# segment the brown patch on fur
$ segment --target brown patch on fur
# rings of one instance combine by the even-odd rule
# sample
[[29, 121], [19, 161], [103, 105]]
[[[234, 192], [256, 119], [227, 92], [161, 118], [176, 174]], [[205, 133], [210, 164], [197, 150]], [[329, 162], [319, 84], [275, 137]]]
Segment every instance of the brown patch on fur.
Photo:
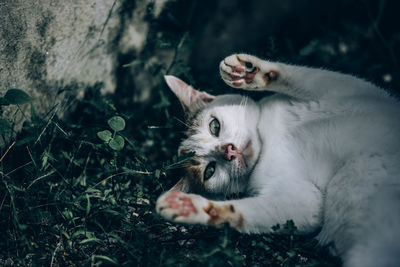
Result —
[[201, 109], [189, 114], [186, 119], [186, 124], [188, 127], [187, 131], [186, 132], [186, 136], [188, 137], [196, 133], [197, 128], [200, 126], [200, 121], [201, 123], [200, 117], [199, 119], [198, 115]]
[[230, 207], [230, 211], [233, 213], [235, 213], [235, 209], [233, 205], [231, 203]]
[[203, 208], [203, 209], [210, 217], [207, 223], [211, 225], [217, 226], [221, 226], [225, 223], [229, 223], [229, 225], [239, 231], [243, 231], [244, 219], [241, 213], [237, 214], [233, 205], [232, 204], [224, 205], [219, 206], [214, 203], [210, 201], [208, 204], [208, 206]]
[[191, 152], [190, 149], [186, 148], [179, 148], [178, 152], [179, 156], [185, 155], [190, 153]]
[[196, 158], [193, 158], [189, 160], [189, 163], [193, 166], [200, 166], [201, 165], [201, 161]]
[[279, 76], [278, 72], [274, 71], [269, 71], [271, 72], [268, 72], [264, 74], [263, 78], [265, 82], [265, 84], [268, 84], [272, 82], [272, 81], [276, 81], [277, 80]]
[[204, 189], [202, 181], [202, 171], [200, 167], [201, 163], [198, 159], [194, 158], [190, 160], [188, 165], [185, 169], [185, 176], [184, 178], [189, 185], [190, 192], [197, 193], [201, 193]]
[[245, 61], [241, 60], [237, 55], [235, 55], [239, 63], [243, 66], [245, 65]]
[[237, 224], [237, 228], [235, 228], [239, 231], [242, 231], [244, 226], [244, 219], [242, 214], [239, 214], [239, 216]]

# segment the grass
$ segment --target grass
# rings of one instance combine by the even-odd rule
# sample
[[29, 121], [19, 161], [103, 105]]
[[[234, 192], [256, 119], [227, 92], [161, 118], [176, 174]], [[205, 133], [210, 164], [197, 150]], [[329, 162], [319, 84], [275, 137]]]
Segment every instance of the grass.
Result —
[[[16, 142], [3, 151], [0, 169], [0, 236], [0, 265], [11, 266], [111, 266], [199, 265], [220, 266], [258, 265], [311, 266], [335, 266], [339, 262], [323, 249], [318, 247], [313, 239], [297, 235], [295, 226], [288, 221], [283, 235], [242, 235], [228, 228], [216, 229], [197, 226], [186, 226], [171, 224], [159, 217], [153, 209], [158, 196], [176, 181], [180, 163], [186, 160], [175, 155], [176, 145], [181, 137], [180, 130], [184, 129], [180, 121], [169, 117], [166, 106], [161, 111], [156, 102], [146, 113], [155, 115], [144, 120], [135, 111], [119, 113], [111, 98], [100, 96], [97, 89], [93, 87], [79, 105], [76, 112], [66, 120], [59, 120], [53, 112], [42, 118], [32, 116], [32, 121], [26, 123]], [[118, 151], [98, 137], [97, 133], [111, 128], [109, 119], [117, 115], [126, 122], [126, 129], [116, 128], [126, 144]]]

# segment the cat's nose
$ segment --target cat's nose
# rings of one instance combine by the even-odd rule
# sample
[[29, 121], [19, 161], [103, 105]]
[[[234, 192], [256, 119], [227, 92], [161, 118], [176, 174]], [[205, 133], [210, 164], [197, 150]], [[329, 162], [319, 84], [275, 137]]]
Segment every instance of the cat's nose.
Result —
[[224, 158], [229, 161], [231, 161], [235, 159], [239, 154], [238, 150], [234, 144], [229, 143], [222, 146]]

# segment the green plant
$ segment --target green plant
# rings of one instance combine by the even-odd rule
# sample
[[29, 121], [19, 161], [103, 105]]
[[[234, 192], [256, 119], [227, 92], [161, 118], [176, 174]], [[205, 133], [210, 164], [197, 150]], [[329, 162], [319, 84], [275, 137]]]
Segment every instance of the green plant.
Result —
[[[0, 97], [0, 114], [1, 116], [2, 106], [15, 105], [16, 105], [19, 111], [25, 116], [22, 110], [21, 109], [20, 105], [30, 102], [32, 100], [31, 98], [27, 93], [20, 89], [13, 88], [6, 91], [5, 95], [2, 97]], [[4, 135], [10, 133], [12, 130], [12, 126], [9, 119], [0, 118], [0, 135]]]
[[118, 151], [124, 148], [125, 142], [123, 137], [116, 133], [125, 129], [125, 121], [122, 117], [118, 116], [114, 116], [107, 121], [109, 127], [113, 130], [112, 134], [109, 130], [105, 130], [97, 132], [97, 136], [106, 143], [114, 150]]

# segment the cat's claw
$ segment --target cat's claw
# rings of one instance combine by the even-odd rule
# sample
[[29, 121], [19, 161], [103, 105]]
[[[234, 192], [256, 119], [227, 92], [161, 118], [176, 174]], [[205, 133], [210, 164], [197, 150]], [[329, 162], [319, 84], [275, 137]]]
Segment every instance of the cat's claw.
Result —
[[234, 54], [224, 59], [220, 64], [220, 73], [223, 80], [229, 85], [233, 87], [246, 89], [251, 90], [263, 89], [272, 82], [278, 80], [278, 71], [272, 68], [265, 68], [266, 62], [261, 60], [256, 57], [244, 54]]
[[204, 198], [198, 195], [191, 194], [187, 194], [182, 192], [176, 191], [169, 191], [158, 198], [156, 206], [156, 211], [162, 216], [168, 220], [176, 222], [198, 224], [206, 224], [209, 219], [209, 215], [203, 209], [208, 206], [208, 201]]

